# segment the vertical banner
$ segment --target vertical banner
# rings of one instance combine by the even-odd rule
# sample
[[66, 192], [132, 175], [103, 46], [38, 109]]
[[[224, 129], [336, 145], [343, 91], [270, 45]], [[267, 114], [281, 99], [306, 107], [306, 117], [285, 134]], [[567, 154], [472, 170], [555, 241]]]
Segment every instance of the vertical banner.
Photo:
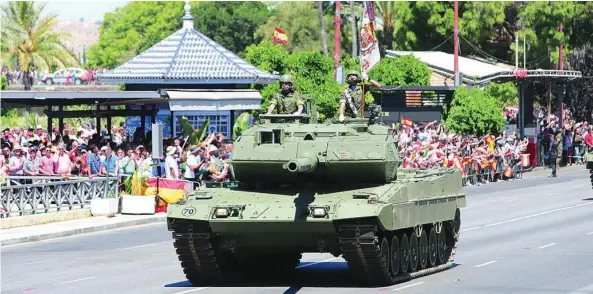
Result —
[[288, 39], [287, 35], [284, 30], [281, 29], [277, 27], [275, 27], [274, 32], [274, 39], [273, 37], [274, 44], [278, 44], [278, 43], [282, 44], [286, 44], [288, 43]]
[[364, 1], [364, 7], [363, 20], [360, 38], [360, 48], [361, 52], [360, 56], [361, 66], [361, 72], [364, 79], [368, 79], [367, 72], [371, 70], [371, 68], [379, 62], [380, 56], [379, 48], [374, 26], [374, 21], [375, 17], [374, 10], [374, 5], [372, 1]]

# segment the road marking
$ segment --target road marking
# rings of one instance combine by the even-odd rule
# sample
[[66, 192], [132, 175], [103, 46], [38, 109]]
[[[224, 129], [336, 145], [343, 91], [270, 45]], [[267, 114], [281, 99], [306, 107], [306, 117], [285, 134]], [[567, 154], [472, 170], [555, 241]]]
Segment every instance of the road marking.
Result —
[[314, 265], [331, 261], [341, 258], [339, 257], [334, 257], [336, 258], [332, 258], [316, 262], [309, 263], [304, 265], [297, 266], [296, 269], [302, 268]]
[[413, 284], [408, 285], [393, 289], [393, 291], [397, 291], [408, 288], [420, 285], [426, 282], [418, 282]]
[[140, 248], [152, 246], [158, 244], [156, 243], [148, 243], [150, 244], [145, 244], [136, 246], [128, 247], [121, 249], [124, 250], [135, 249]]
[[586, 234], [588, 235], [593, 235], [593, 232], [589, 232], [589, 233]]
[[476, 268], [478, 268], [492, 264], [497, 262], [496, 260], [492, 260], [494, 261], [490, 261], [479, 265], [473, 266]]
[[532, 218], [538, 216], [544, 215], [560, 211], [571, 209], [593, 204], [593, 202], [587, 202], [589, 203], [584, 203], [557, 209], [546, 211], [539, 213], [513, 219], [503, 221], [486, 225], [468, 228], [460, 230], [461, 232], [484, 228], [513, 222], [526, 219]]
[[507, 203], [517, 201], [517, 199], [511, 199], [509, 200], [508, 200], [503, 201]]
[[209, 288], [207, 287], [203, 287], [199, 288], [194, 288], [192, 289], [179, 292], [172, 293], [175, 294], [182, 294], [194, 292], [200, 291]]
[[562, 193], [556, 192], [551, 193], [545, 194], [548, 196], [558, 195]]
[[54, 261], [56, 261], [59, 259], [53, 259], [49, 260], [45, 260], [33, 262], [25, 263], [27, 265], [37, 264], [42, 263]]
[[553, 246], [557, 244], [558, 243], [552, 243], [542, 246], [538, 247], [538, 249], [541, 249]]
[[86, 277], [88, 278], [84, 278], [68, 281], [67, 281], [55, 284], [55, 285], [59, 285], [71, 283], [87, 280], [92, 279], [94, 279], [94, 277]]

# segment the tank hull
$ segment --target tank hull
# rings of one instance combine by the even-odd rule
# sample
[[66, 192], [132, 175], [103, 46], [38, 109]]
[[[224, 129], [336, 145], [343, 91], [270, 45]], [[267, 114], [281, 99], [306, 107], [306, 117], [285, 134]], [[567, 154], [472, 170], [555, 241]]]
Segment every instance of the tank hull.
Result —
[[[183, 204], [170, 204], [168, 208], [168, 229], [172, 231], [176, 249], [188, 279], [196, 284], [206, 284], [219, 282], [233, 275], [230, 271], [240, 269], [235, 263], [241, 263], [248, 257], [258, 256], [260, 260], [274, 259], [279, 267], [293, 271], [302, 252], [328, 252], [336, 256], [342, 255], [363, 283], [390, 284], [437, 270], [451, 264], [457, 240], [460, 217], [460, 209], [466, 205], [465, 195], [461, 189], [461, 175], [459, 171], [444, 169], [433, 171], [419, 171], [387, 184], [352, 189], [344, 187], [325, 188], [305, 186], [287, 189], [257, 192], [223, 189], [205, 189], [204, 194], [209, 196], [196, 199], [189, 195]], [[402, 239], [420, 239], [433, 231], [438, 232], [443, 241], [443, 259], [423, 267], [414, 266], [414, 272], [399, 272], [390, 268], [390, 264], [401, 263], [397, 260], [378, 262], [385, 253], [381, 242], [409, 243]], [[231, 211], [225, 216], [216, 213], [221, 209]], [[437, 240], [433, 237], [433, 249], [438, 247]]]

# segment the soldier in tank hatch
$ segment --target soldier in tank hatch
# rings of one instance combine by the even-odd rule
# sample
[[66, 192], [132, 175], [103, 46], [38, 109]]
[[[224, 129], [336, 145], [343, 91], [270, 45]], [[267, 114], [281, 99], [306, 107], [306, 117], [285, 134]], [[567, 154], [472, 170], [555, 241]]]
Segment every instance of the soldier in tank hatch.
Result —
[[[339, 120], [342, 121], [344, 120], [344, 115], [346, 114], [353, 118], [361, 117], [362, 107], [362, 89], [360, 85], [359, 85], [362, 81], [360, 74], [356, 71], [353, 70], [348, 73], [347, 78], [348, 87], [343, 91], [340, 97], [340, 105]], [[376, 88], [378, 88], [382, 85], [373, 80], [368, 81]]]
[[292, 114], [299, 115], [302, 113], [304, 106], [304, 99], [302, 95], [294, 90], [293, 80], [292, 76], [288, 75], [284, 75], [280, 77], [280, 86], [282, 90], [281, 93], [274, 95], [270, 102], [268, 109], [267, 114], [272, 114], [275, 108], [277, 108], [277, 114]]

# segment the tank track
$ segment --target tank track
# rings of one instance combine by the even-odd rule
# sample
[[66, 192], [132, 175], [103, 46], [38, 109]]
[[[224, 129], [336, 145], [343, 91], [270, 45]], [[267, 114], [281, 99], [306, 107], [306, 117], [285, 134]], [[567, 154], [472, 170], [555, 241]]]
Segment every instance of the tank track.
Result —
[[[459, 237], [459, 230], [445, 229], [445, 223], [442, 224], [448, 239], [452, 237], [453, 240], [452, 247], [447, 246], [448, 261], [444, 264], [437, 265], [413, 272], [408, 272], [404, 274], [400, 272], [397, 276], [393, 277], [390, 271], [389, 262], [382, 254], [380, 248], [381, 240], [378, 235], [378, 224], [344, 224], [339, 226], [339, 240], [344, 259], [347, 261], [349, 268], [353, 271], [353, 275], [363, 283], [375, 286], [393, 285], [446, 270], [454, 266], [455, 253], [458, 245]], [[407, 230], [399, 230], [395, 232], [386, 232], [387, 234], [400, 233], [405, 233]], [[423, 233], [428, 233], [425, 229]], [[426, 266], [430, 266], [429, 261]]]
[[[174, 244], [181, 266], [186, 277], [193, 285], [208, 285], [226, 282], [239, 282], [243, 279], [256, 278], [260, 275], [286, 277], [295, 271], [303, 254], [290, 252], [278, 254], [258, 255], [238, 255], [227, 252], [221, 252], [218, 248], [217, 239], [213, 236], [210, 226], [206, 223], [195, 222], [176, 219], [172, 224]], [[254, 272], [253, 268], [260, 268]]]

